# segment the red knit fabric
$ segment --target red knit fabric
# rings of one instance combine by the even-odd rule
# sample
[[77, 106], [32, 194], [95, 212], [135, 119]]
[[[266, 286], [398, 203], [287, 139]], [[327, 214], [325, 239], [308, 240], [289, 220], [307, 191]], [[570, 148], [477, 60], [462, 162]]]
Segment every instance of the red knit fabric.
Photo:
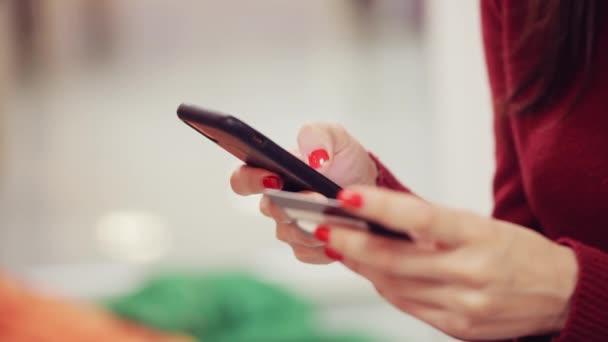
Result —
[[412, 192], [400, 182], [383, 164], [378, 157], [371, 153], [369, 155], [376, 165], [378, 172], [377, 180], [376, 182], [378, 186], [408, 193]]
[[[578, 259], [580, 272], [576, 289], [571, 301], [571, 311], [565, 328], [554, 341], [608, 341], [608, 101], [608, 36], [608, 25], [602, 23], [599, 29], [597, 61], [590, 87], [584, 98], [571, 114], [563, 116], [579, 89], [576, 83], [554, 105], [542, 112], [524, 116], [495, 114], [496, 158], [497, 165], [494, 183], [495, 204], [494, 217], [517, 223], [536, 230], [548, 237], [573, 248]], [[514, 88], [533, 64], [532, 62], [543, 48], [542, 43], [517, 50], [526, 14], [527, 2], [515, 0], [481, 0], [482, 29], [489, 77], [494, 103], [499, 104]], [[608, 6], [600, 0], [599, 16], [605, 19]], [[550, 341], [552, 336], [524, 339], [539, 341]]]
[[[493, 217], [519, 224], [535, 230], [555, 241], [571, 247], [575, 252], [579, 265], [579, 277], [571, 303], [570, 313], [564, 329], [559, 334], [519, 338], [518, 341], [608, 341], [608, 63], [608, 20], [600, 20], [596, 61], [590, 86], [583, 99], [568, 116], [564, 114], [578, 91], [578, 81], [553, 105], [542, 112], [529, 115], [504, 115], [496, 109], [494, 117], [496, 171], [493, 186], [495, 202]], [[527, 1], [515, 0], [481, 0], [482, 27], [488, 74], [494, 102], [496, 108], [522, 79], [543, 47], [541, 43], [521, 50], [516, 48], [526, 16]], [[397, 181], [384, 166], [375, 159], [380, 170], [379, 185], [405, 191], [409, 191]], [[600, 16], [604, 19], [608, 18], [608, 1], [599, 1]]]

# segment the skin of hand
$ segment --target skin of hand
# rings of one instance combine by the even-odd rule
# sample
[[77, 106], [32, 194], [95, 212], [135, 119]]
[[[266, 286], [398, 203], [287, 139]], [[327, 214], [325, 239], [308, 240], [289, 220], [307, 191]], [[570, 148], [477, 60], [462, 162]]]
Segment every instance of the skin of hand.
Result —
[[331, 256], [370, 281], [381, 296], [400, 310], [421, 320], [456, 338], [467, 340], [492, 340], [547, 333], [556, 333], [562, 330], [568, 317], [570, 300], [577, 283], [578, 265], [574, 252], [569, 248], [556, 243], [525, 227], [459, 210], [438, 206], [410, 195], [370, 186], [353, 186], [342, 191], [338, 196], [344, 208], [359, 216], [379, 223], [389, 228], [409, 234], [414, 241], [391, 240], [348, 227], [319, 227], [314, 235], [326, 242]]
[[[355, 184], [375, 185], [378, 172], [375, 164], [364, 147], [342, 127], [338, 125], [319, 123], [311, 123], [303, 126], [297, 136], [298, 148], [290, 152], [342, 187]], [[281, 209], [272, 204], [266, 196], [262, 196], [260, 203], [260, 210], [264, 215], [273, 219], [276, 225], [276, 238], [291, 245], [297, 259], [303, 262], [314, 264], [325, 264], [333, 261], [325, 252], [324, 243], [298, 228], [288, 221]], [[243, 165], [235, 170], [230, 179], [230, 184], [234, 192], [240, 195], [249, 195], [260, 194], [266, 189], [281, 189], [282, 181], [279, 176], [266, 170]], [[311, 192], [309, 196], [322, 196]]]

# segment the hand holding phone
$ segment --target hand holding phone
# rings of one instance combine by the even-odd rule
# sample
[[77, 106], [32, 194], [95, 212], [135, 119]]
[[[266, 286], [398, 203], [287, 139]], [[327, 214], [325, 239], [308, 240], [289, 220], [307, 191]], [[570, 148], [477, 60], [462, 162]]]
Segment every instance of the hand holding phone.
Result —
[[320, 193], [327, 197], [334, 198], [340, 187], [357, 184], [374, 185], [377, 177], [376, 165], [365, 148], [340, 125], [328, 123], [309, 123], [302, 126], [297, 135], [298, 148], [294, 151], [297, 157], [281, 148], [270, 139], [237, 118], [189, 105], [181, 105], [178, 110], [178, 115], [182, 121], [249, 165], [270, 171], [283, 178], [283, 190], [292, 191], [308, 190]]
[[[262, 182], [270, 178], [276, 179], [275, 175], [281, 177], [282, 189], [292, 192], [307, 190], [319, 193], [329, 198], [334, 198], [341, 189], [340, 185], [365, 184], [371, 185], [376, 183], [377, 172], [375, 164], [371, 159], [365, 148], [343, 128], [337, 125], [318, 123], [304, 125], [300, 130], [297, 139], [301, 156], [297, 157], [286, 151], [256, 130], [235, 117], [184, 104], [179, 107], [178, 114], [180, 119], [210, 140], [247, 164], [235, 171], [231, 180], [234, 191], [240, 194], [250, 194], [263, 193], [264, 189]], [[261, 206], [262, 212], [275, 220], [278, 239], [290, 244], [299, 260], [310, 263], [323, 263], [332, 262], [325, 255], [322, 245], [315, 239], [292, 224], [287, 224], [279, 207], [270, 203], [268, 196], [263, 196]], [[301, 160], [307, 160], [314, 151], [325, 150], [330, 159], [326, 161], [320, 169], [314, 169]], [[314, 221], [307, 221], [314, 230]], [[304, 225], [304, 221], [300, 221], [300, 225]]]

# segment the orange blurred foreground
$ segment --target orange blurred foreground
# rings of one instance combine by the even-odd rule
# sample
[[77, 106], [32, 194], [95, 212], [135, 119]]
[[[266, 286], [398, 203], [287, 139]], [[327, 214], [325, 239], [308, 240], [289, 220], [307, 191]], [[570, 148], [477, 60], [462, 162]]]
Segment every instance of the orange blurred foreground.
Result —
[[171, 335], [163, 333], [125, 321], [99, 308], [70, 302], [39, 294], [4, 276], [0, 275], [0, 341], [7, 342], [77, 342], [115, 341], [120, 342], [141, 342], [145, 341], [160, 342], [193, 342], [193, 340], [185, 336]]

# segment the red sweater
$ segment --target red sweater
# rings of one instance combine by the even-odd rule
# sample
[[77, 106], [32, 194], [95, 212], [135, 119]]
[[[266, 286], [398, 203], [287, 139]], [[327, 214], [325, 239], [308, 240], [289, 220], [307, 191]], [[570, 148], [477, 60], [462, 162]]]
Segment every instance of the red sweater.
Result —
[[[496, 171], [493, 186], [495, 203], [493, 217], [528, 227], [559, 243], [570, 246], [575, 252], [579, 265], [578, 283], [571, 301], [570, 313], [564, 331], [554, 336], [524, 337], [517, 341], [608, 341], [608, 63], [608, 23], [599, 27], [597, 59], [590, 87], [583, 100], [568, 117], [560, 117], [576, 93], [576, 87], [570, 90], [554, 105], [540, 113], [524, 116], [494, 114]], [[520, 35], [527, 2], [515, 0], [481, 0], [482, 27], [490, 85], [494, 102], [498, 102], [516, 86], [529, 62], [538, 51], [527, 50], [514, 57], [514, 43]], [[379, 184], [390, 188], [407, 191], [378, 161], [380, 172]], [[600, 0], [599, 12], [608, 14], [608, 4]]]

